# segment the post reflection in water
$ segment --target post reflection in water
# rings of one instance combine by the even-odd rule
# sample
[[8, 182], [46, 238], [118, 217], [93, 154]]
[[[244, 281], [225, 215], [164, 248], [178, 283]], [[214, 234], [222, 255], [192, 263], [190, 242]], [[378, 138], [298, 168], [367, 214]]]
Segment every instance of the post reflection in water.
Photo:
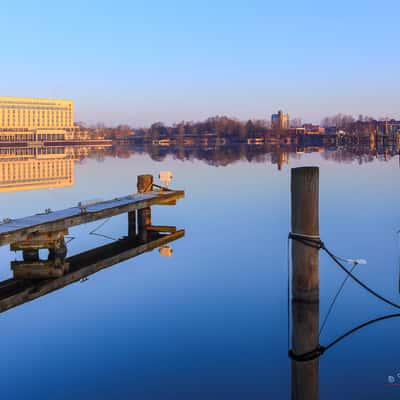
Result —
[[[355, 333], [365, 328], [383, 321], [400, 318], [400, 313], [387, 314], [367, 321], [353, 327], [324, 346], [319, 343], [320, 332], [319, 329], [319, 301], [310, 303], [293, 300], [291, 317], [292, 335], [291, 348], [288, 355], [291, 359], [291, 398], [296, 400], [301, 399], [306, 399], [311, 400], [319, 398], [319, 361], [324, 352], [332, 349], [343, 340], [348, 338]], [[341, 288], [337, 294], [340, 294]]]
[[[310, 303], [295, 301], [292, 302], [292, 350], [295, 355], [301, 355], [315, 351], [319, 345], [319, 302]], [[317, 357], [307, 361], [303, 361], [292, 359], [292, 400], [314, 400], [318, 399], [319, 387], [319, 358]]]

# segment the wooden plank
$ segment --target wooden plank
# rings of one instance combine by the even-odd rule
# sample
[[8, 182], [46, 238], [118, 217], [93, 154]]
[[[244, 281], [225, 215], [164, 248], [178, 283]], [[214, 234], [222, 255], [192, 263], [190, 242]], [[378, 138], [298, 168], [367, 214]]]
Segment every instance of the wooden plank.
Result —
[[161, 192], [151, 192], [129, 196], [119, 199], [94, 205], [88, 206], [86, 212], [81, 212], [80, 207], [74, 207], [69, 209], [52, 212], [14, 220], [9, 223], [0, 224], [0, 246], [24, 240], [30, 235], [34, 233], [42, 233], [52, 231], [58, 231], [82, 224], [145, 208], [170, 200], [176, 200], [184, 197], [184, 191], [174, 191], [168, 192], [165, 191]]
[[176, 226], [162, 226], [150, 225], [152, 226], [148, 226], [147, 229], [148, 231], [159, 232], [170, 232], [172, 233], [177, 231]]
[[144, 244], [133, 243], [129, 238], [123, 239], [107, 245], [65, 259], [69, 264], [69, 272], [61, 277], [39, 282], [10, 279], [0, 283], [0, 313], [64, 287], [99, 271], [159, 247], [176, 240], [184, 236], [185, 230], [179, 230], [174, 233], [163, 235], [157, 235], [153, 233], [154, 239]]

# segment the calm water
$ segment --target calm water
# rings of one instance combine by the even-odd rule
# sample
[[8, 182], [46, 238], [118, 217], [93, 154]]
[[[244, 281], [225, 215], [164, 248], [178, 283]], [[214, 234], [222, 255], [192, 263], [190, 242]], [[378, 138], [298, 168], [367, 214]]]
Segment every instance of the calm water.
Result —
[[[289, 180], [291, 167], [313, 165], [320, 166], [320, 199], [321, 237], [337, 253], [345, 257], [368, 259], [368, 264], [355, 268], [357, 276], [393, 300], [399, 303], [399, 246], [400, 212], [399, 159], [338, 162], [317, 152], [293, 158], [279, 170], [270, 158], [253, 162], [239, 160], [226, 166], [213, 166], [196, 159], [183, 161], [167, 156], [158, 162], [143, 154], [134, 154], [126, 158], [85, 159], [75, 163], [75, 183], [70, 187], [1, 193], [1, 218], [31, 215], [47, 208], [59, 209], [73, 205], [82, 200], [97, 198], [107, 199], [136, 191], [136, 176], [142, 173], [155, 174], [166, 169], [174, 172], [172, 187], [186, 190], [186, 197], [174, 207], [153, 207], [153, 224], [175, 225], [186, 230], [186, 236], [173, 244], [173, 257], [160, 257], [156, 250], [94, 274], [85, 283], [77, 283], [1, 314], [0, 371], [2, 399], [242, 399], [291, 398], [291, 362], [288, 358], [287, 315], [287, 235], [289, 230], [290, 206]], [[319, 363], [320, 399], [350, 398], [355, 399], [400, 398], [400, 388], [387, 386], [389, 375], [396, 377], [400, 370], [400, 352], [398, 345], [400, 317], [368, 327], [345, 340], [322, 356]], [[345, 331], [366, 320], [395, 311], [349, 281], [338, 299], [320, 339], [320, 344], [326, 344]], [[344, 276], [325, 255], [321, 254], [321, 295], [320, 314], [322, 320]], [[88, 234], [100, 221], [70, 229], [69, 255], [107, 243], [108, 239]], [[101, 233], [117, 238], [126, 233], [126, 216], [117, 216], [101, 228]], [[2, 280], [11, 276], [9, 264], [16, 257], [7, 246], [0, 248]]]

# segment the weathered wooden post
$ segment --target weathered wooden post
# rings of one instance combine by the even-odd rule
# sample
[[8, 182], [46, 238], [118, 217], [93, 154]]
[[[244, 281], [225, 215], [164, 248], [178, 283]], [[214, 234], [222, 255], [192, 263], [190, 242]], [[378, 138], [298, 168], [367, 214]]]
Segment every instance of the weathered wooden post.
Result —
[[[146, 243], [148, 240], [148, 232], [147, 228], [151, 225], [151, 207], [147, 207], [142, 209], [138, 210], [138, 237], [140, 243]], [[144, 193], [152, 190], [153, 180], [153, 175], [139, 175], [137, 179], [137, 189], [139, 193]]]
[[[291, 169], [291, 227], [292, 233], [315, 239], [319, 238], [319, 169], [316, 167], [303, 167]], [[308, 302], [318, 301], [319, 297], [319, 249], [306, 245], [295, 240], [292, 240], [292, 263], [293, 267], [292, 280], [292, 290], [293, 300], [307, 301]]]
[[[292, 351], [296, 357], [314, 351], [319, 347], [319, 249], [293, 239], [292, 246]], [[291, 183], [292, 234], [297, 234], [305, 238], [314, 239], [319, 239], [319, 169], [315, 167], [292, 168]], [[308, 361], [292, 359], [292, 400], [317, 400], [319, 396], [319, 361], [318, 357]]]
[[134, 240], [136, 237], [136, 212], [135, 210], [133, 211], [128, 212], [128, 238]]

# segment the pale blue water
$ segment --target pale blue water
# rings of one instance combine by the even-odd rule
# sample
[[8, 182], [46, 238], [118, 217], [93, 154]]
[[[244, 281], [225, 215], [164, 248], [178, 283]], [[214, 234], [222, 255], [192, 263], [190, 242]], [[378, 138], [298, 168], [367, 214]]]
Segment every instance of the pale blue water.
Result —
[[[320, 165], [321, 237], [335, 252], [346, 257], [368, 259], [368, 264], [357, 267], [356, 274], [379, 292], [399, 303], [399, 246], [400, 212], [399, 160], [375, 161], [360, 165], [356, 162], [338, 163], [312, 153], [293, 160], [280, 171], [268, 161], [257, 163], [242, 161], [223, 167], [214, 167], [199, 161], [181, 161], [168, 157], [161, 162], [152, 161], [147, 155], [135, 155], [127, 159], [106, 158], [104, 162], [89, 159], [75, 166], [75, 185], [70, 188], [0, 194], [1, 217], [31, 215], [47, 208], [60, 209], [90, 198], [110, 198], [135, 191], [137, 175], [169, 169], [174, 172], [172, 187], [186, 190], [186, 197], [174, 207], [153, 207], [153, 223], [173, 225], [186, 230], [186, 237], [172, 244], [174, 251], [172, 258], [161, 258], [156, 250], [92, 275], [87, 282], [74, 284], [0, 315], [0, 376], [2, 399], [245, 399], [290, 398], [291, 367], [287, 354], [287, 238], [290, 216], [290, 167], [306, 165]], [[388, 376], [400, 373], [400, 351], [397, 345], [400, 322], [400, 317], [366, 328], [341, 343], [320, 358], [320, 399], [350, 398], [354, 399], [399, 398], [399, 387], [387, 387]], [[349, 281], [339, 298], [320, 340], [323, 345], [358, 323], [394, 310], [376, 300]], [[344, 276], [327, 257], [321, 254], [321, 320]], [[72, 229], [70, 233], [76, 238], [68, 245], [70, 254], [108, 242], [107, 239], [88, 235], [99, 222]], [[117, 237], [126, 233], [126, 217], [120, 216], [113, 219], [102, 228], [103, 233]], [[0, 279], [10, 276], [9, 263], [14, 257], [7, 247], [1, 247]]]

